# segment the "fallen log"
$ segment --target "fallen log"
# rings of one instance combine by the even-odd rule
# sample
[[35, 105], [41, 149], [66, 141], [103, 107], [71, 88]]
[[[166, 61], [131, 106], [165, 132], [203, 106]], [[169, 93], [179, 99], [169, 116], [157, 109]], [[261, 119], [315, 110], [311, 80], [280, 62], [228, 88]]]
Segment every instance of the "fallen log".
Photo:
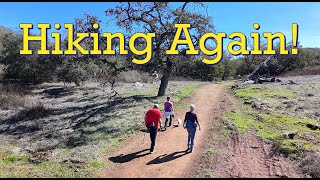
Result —
[[265, 61], [260, 64], [259, 67], [250, 74], [247, 76], [247, 80], [248, 79], [256, 81], [256, 79], [257, 79], [263, 75], [270, 75], [269, 66], [270, 61], [271, 61], [273, 56], [268, 56]]
[[275, 79], [277, 78], [273, 77], [270, 79], [266, 78], [262, 79], [264, 78], [258, 78], [254, 81], [255, 83], [253, 84], [258, 84], [256, 83], [262, 84], [264, 82], [283, 82], [279, 79]]
[[269, 65], [271, 61], [274, 56], [272, 54], [271, 56], [267, 56], [265, 60], [250, 74], [248, 75], [242, 84], [244, 85], [249, 84], [261, 84], [265, 82], [283, 82], [279, 79], [274, 78], [276, 77], [269, 78], [270, 76], [270, 74]]

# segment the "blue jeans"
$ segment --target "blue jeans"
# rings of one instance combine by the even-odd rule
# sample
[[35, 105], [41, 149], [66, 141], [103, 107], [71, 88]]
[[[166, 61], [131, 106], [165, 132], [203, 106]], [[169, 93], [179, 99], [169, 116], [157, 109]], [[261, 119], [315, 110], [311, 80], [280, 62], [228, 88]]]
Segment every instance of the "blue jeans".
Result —
[[192, 150], [193, 149], [194, 141], [196, 130], [196, 128], [187, 128], [188, 136], [188, 148]]

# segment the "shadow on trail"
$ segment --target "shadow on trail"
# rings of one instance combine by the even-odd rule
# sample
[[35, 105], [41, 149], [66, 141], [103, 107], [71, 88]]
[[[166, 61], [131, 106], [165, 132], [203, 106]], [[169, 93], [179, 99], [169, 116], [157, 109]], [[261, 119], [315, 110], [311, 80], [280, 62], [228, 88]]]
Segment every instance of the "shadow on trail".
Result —
[[[115, 163], [126, 163], [135, 159], [146, 156], [147, 155], [151, 154], [150, 152], [144, 153], [142, 152], [149, 151], [149, 149], [145, 149], [143, 150], [129, 154], [125, 155], [122, 154], [118, 156], [114, 157], [110, 157], [109, 160]], [[142, 153], [144, 154], [139, 154]]]
[[147, 163], [147, 165], [155, 164], [159, 164], [168, 162], [176, 159], [186, 155], [190, 153], [186, 151], [178, 151], [180, 152], [175, 152], [168, 155], [166, 154], [160, 156]]

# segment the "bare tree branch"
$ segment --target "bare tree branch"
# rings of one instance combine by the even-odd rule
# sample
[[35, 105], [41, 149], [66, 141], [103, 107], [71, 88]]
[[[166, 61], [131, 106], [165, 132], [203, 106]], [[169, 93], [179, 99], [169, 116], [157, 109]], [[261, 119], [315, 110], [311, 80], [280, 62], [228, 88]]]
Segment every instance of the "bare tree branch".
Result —
[[186, 6], [189, 2], [185, 2], [182, 7], [181, 9], [183, 12]]

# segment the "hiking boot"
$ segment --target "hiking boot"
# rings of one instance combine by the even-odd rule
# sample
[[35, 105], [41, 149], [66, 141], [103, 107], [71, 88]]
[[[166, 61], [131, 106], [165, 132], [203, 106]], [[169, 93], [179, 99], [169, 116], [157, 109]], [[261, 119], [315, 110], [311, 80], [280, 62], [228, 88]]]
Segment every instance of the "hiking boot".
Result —
[[156, 151], [155, 148], [156, 150], [156, 146], [152, 147], [154, 148], [150, 148], [150, 153], [152, 153]]

